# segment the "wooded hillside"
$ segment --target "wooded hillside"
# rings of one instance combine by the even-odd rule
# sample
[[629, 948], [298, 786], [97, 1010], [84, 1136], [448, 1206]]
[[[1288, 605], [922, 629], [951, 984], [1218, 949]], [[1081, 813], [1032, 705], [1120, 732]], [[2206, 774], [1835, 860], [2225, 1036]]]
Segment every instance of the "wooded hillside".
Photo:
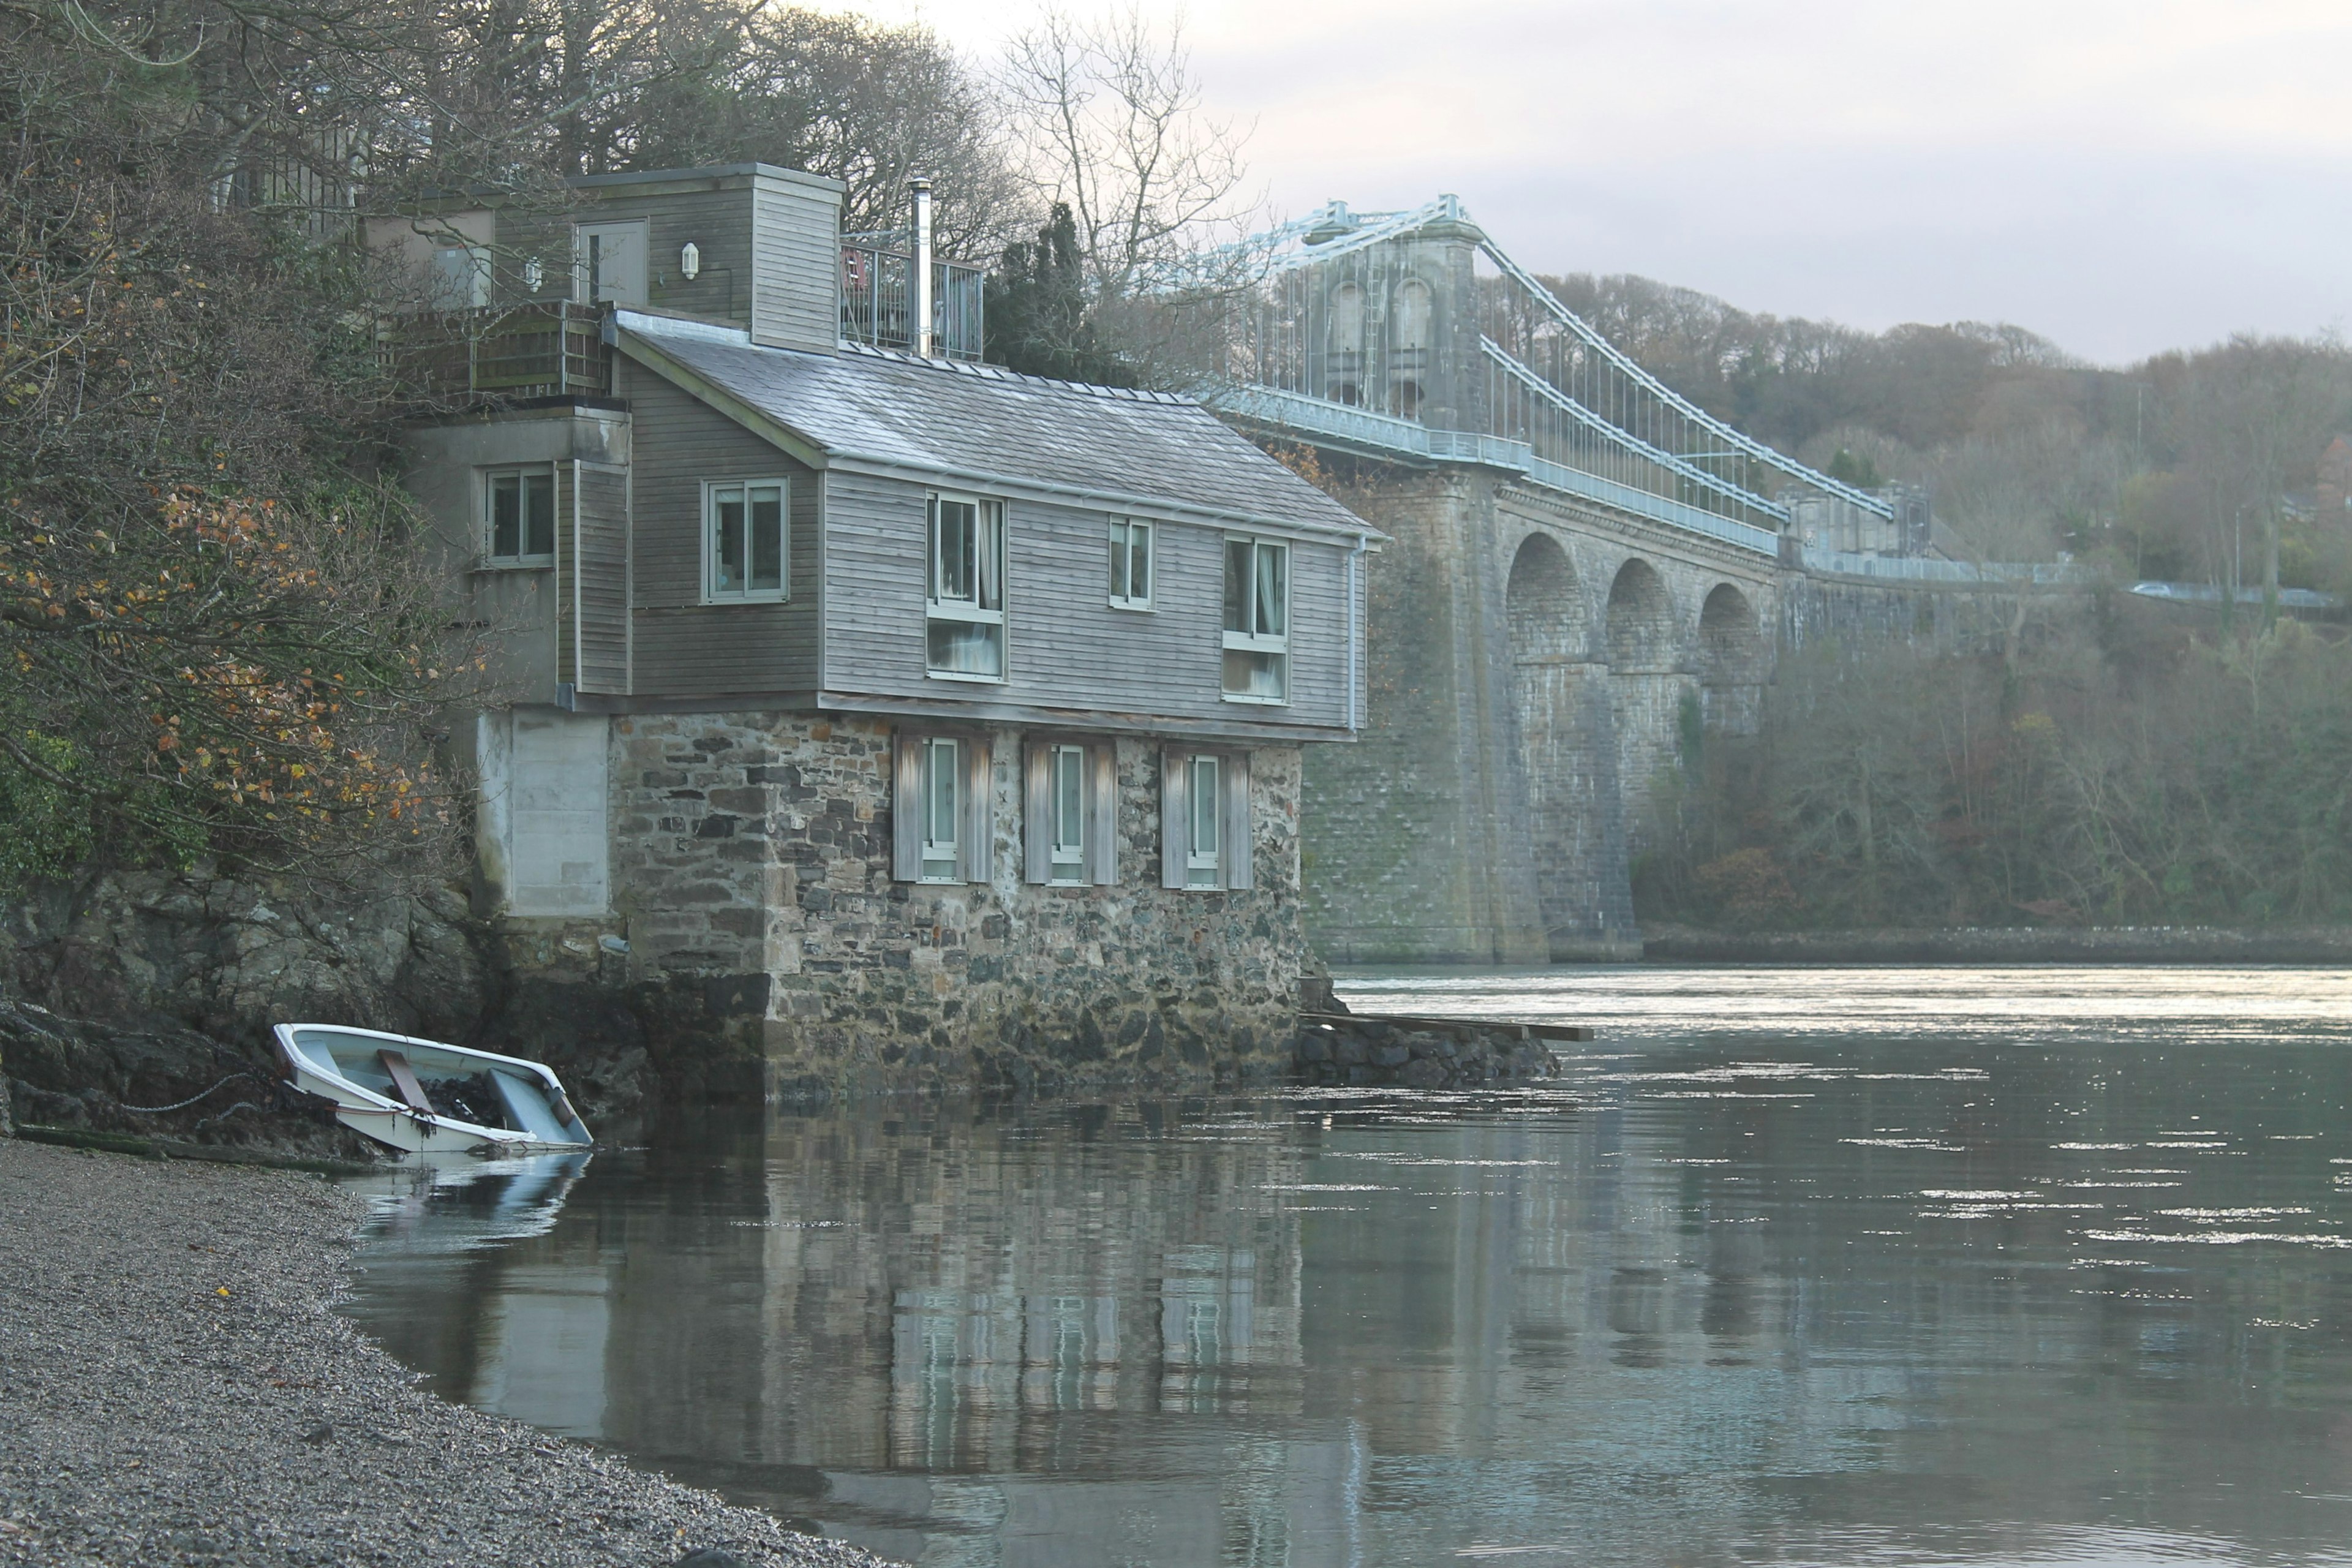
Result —
[[2352, 428], [2352, 350], [2335, 338], [2241, 338], [2116, 369], [2084, 364], [2036, 332], [2011, 324], [1901, 325], [1875, 334], [1832, 323], [1751, 313], [1705, 294], [1637, 277], [1579, 274], [1548, 280], [1563, 300], [1676, 389], [1718, 416], [1843, 479], [1926, 485], [1958, 552], [1982, 559], [2048, 560], [2063, 550], [2129, 581], [2149, 578], [2262, 587], [2276, 551], [2276, 584], [2342, 592], [2352, 588], [2352, 514], [2315, 515], [2315, 468], [2331, 437]]

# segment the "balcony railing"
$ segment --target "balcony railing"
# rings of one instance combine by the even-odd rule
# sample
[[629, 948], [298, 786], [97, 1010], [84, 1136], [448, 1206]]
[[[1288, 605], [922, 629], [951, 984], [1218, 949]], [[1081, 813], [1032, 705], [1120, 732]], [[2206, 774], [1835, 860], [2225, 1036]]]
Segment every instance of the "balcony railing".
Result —
[[[842, 245], [841, 333], [843, 340], [872, 346], [912, 350], [914, 258], [881, 243], [862, 243], [854, 237]], [[984, 317], [982, 269], [959, 262], [933, 261], [932, 328], [937, 352], [950, 359], [977, 361], [982, 358]]]
[[612, 386], [610, 351], [601, 339], [603, 307], [574, 302], [553, 302], [404, 315], [386, 322], [378, 333], [381, 351], [402, 381], [433, 397], [518, 399], [572, 395], [609, 396]]

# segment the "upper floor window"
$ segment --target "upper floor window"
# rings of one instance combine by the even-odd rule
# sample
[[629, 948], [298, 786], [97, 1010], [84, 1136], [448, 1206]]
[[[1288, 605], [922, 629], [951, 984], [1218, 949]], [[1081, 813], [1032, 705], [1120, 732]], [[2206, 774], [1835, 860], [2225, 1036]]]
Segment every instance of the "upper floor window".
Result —
[[485, 247], [471, 246], [439, 247], [435, 250], [432, 281], [433, 307], [451, 310], [482, 308], [490, 302], [490, 254]]
[[935, 493], [929, 499], [927, 616], [928, 668], [932, 675], [950, 679], [1002, 680], [1005, 674], [1004, 561], [1003, 512], [1002, 502]]
[[551, 466], [542, 465], [529, 468], [492, 470], [484, 475], [485, 560], [492, 566], [520, 567], [553, 565], [555, 549], [554, 474]]
[[1280, 704], [1287, 700], [1287, 624], [1290, 546], [1278, 542], [1229, 536], [1225, 543], [1223, 690], [1228, 700]]
[[647, 303], [648, 226], [641, 221], [579, 225], [574, 231], [574, 298], [583, 302], [640, 306]]
[[782, 600], [788, 596], [787, 553], [787, 481], [709, 482], [704, 485], [705, 601], [716, 603]]
[[1109, 554], [1109, 603], [1114, 608], [1150, 609], [1151, 600], [1152, 565], [1152, 527], [1149, 522], [1116, 518], [1108, 525]]

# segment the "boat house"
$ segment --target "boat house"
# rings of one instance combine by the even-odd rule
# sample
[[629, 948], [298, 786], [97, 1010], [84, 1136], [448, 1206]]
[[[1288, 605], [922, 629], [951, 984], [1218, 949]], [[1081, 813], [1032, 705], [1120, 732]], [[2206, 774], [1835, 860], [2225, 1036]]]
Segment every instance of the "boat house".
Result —
[[435, 299], [395, 334], [446, 389], [446, 408], [410, 430], [405, 478], [437, 521], [473, 616], [495, 630], [513, 704], [477, 718], [478, 896], [524, 973], [604, 988], [643, 1019], [665, 1068], [719, 1095], [1249, 1075], [1286, 1062], [1307, 951], [1299, 914], [1301, 747], [1352, 740], [1363, 723], [1364, 556], [1381, 535], [1188, 398], [1031, 378], [980, 363], [979, 274], [911, 246], [839, 233], [840, 187], [799, 172], [747, 164], [577, 180], [567, 212], [463, 201], [374, 231]]

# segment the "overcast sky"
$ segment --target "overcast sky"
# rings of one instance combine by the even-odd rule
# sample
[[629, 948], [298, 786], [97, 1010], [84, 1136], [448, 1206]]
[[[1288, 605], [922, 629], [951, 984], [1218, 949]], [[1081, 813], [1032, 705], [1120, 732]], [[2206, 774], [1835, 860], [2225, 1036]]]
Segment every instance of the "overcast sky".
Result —
[[[2113, 363], [2245, 331], [2303, 333], [2352, 326], [2352, 0], [1194, 0], [1183, 10], [1213, 111], [1255, 123], [1248, 145], [1253, 178], [1277, 212], [1292, 216], [1336, 195], [1362, 209], [1405, 206], [1453, 191], [1514, 258], [1539, 271], [1633, 271], [1699, 289], [1750, 309], [1881, 327], [1906, 321], [2003, 320], [2032, 327], [2086, 358]], [[856, 7], [892, 21], [920, 17], [966, 49], [989, 56], [1034, 13], [1034, 0], [871, 0]]]

